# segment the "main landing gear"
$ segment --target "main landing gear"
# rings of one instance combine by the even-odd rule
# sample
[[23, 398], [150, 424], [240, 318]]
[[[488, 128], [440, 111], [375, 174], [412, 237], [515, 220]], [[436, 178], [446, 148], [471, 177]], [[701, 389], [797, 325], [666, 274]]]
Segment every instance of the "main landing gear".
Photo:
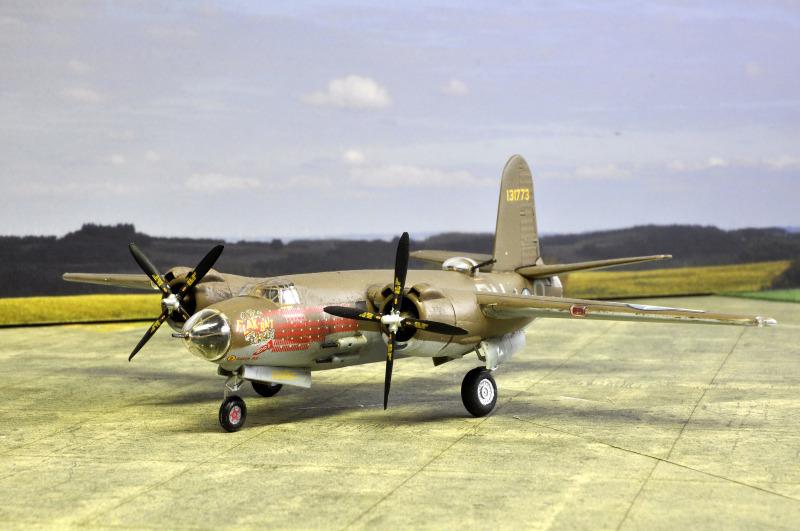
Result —
[[[476, 417], [482, 417], [488, 415], [494, 408], [497, 402], [497, 386], [491, 372], [483, 367], [477, 367], [467, 373], [462, 382], [461, 393], [463, 403], [468, 412]], [[226, 396], [221, 405], [219, 412], [219, 421], [224, 430], [231, 432], [238, 431], [244, 424], [247, 414], [247, 410], [244, 400], [236, 395], [227, 396], [227, 391], [236, 392], [244, 385], [244, 380], [236, 376], [230, 376], [226, 384]], [[281, 384], [264, 383], [251, 381], [254, 391], [264, 397], [273, 397], [283, 388]]]
[[[244, 400], [237, 395], [227, 396], [228, 389], [232, 392], [237, 392], [245, 381], [235, 375], [231, 375], [225, 385], [226, 389], [226, 396], [221, 405], [219, 411], [219, 421], [221, 425], [226, 431], [231, 432], [238, 431], [244, 424], [247, 414], [247, 409]], [[276, 395], [282, 388], [281, 384], [265, 383], [250, 381], [253, 388], [261, 397], [271, 397]]]
[[477, 367], [467, 373], [462, 383], [461, 392], [462, 400], [465, 407], [469, 413], [476, 417], [481, 417], [490, 413], [495, 407], [497, 400], [497, 386], [494, 379], [489, 371], [483, 367]]

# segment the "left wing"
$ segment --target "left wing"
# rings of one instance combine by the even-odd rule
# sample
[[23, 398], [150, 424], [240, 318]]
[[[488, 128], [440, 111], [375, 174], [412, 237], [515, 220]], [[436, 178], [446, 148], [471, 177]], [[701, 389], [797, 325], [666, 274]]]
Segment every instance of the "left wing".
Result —
[[776, 319], [754, 316], [708, 312], [700, 310], [683, 309], [627, 303], [526, 295], [514, 295], [479, 292], [475, 295], [482, 311], [488, 318], [504, 319], [530, 317], [535, 318], [578, 318], [608, 320], [665, 322], [762, 326], [776, 326]]
[[117, 287], [126, 288], [152, 290], [160, 291], [148, 276], [141, 274], [105, 274], [83, 273], [65, 273], [62, 277], [65, 281], [88, 283], [113, 286]]

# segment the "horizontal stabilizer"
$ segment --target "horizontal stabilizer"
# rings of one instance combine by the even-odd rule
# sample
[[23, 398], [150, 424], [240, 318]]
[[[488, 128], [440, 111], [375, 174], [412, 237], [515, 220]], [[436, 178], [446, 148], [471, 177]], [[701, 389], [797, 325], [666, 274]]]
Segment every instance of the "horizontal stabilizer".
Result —
[[81, 273], [65, 273], [62, 278], [66, 281], [106, 285], [125, 288], [152, 290], [158, 291], [158, 289], [148, 276], [141, 274], [103, 274]]
[[575, 318], [605, 320], [710, 324], [763, 326], [773, 326], [778, 323], [773, 319], [755, 316], [715, 313], [698, 310], [643, 305], [630, 303], [612, 302], [540, 296], [500, 294], [480, 292], [476, 294], [478, 304], [487, 317], [497, 319], [530, 318]]
[[672, 255], [653, 255], [647, 256], [613, 259], [583, 262], [568, 264], [544, 265], [534, 265], [522, 267], [516, 270], [517, 273], [529, 279], [548, 278], [556, 275], [573, 272], [591, 270], [639, 263], [658, 260], [671, 259]]

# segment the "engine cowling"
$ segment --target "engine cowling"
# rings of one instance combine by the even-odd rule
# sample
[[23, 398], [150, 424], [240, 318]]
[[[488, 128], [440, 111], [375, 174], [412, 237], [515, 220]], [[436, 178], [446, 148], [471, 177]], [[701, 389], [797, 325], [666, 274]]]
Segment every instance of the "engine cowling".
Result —
[[[232, 294], [231, 290], [224, 278], [212, 268], [201, 281], [189, 289], [182, 302], [184, 309], [192, 316], [198, 307], [204, 308], [212, 304], [231, 298]], [[174, 292], [185, 284], [187, 275], [191, 273], [191, 268], [179, 266], [171, 269], [164, 275], [164, 279]], [[186, 321], [178, 312], [172, 312], [166, 321], [172, 329], [178, 332], [182, 331], [183, 326]]]
[[[400, 311], [401, 316], [439, 322], [456, 326], [456, 317], [453, 305], [442, 290], [427, 284], [418, 284], [413, 286], [405, 292]], [[408, 343], [415, 339], [423, 339], [435, 342], [441, 335], [429, 333], [413, 327], [404, 327], [399, 330], [395, 340], [404, 343]], [[392, 309], [393, 295], [393, 286], [388, 285], [376, 293], [373, 302], [380, 312], [386, 314]], [[403, 351], [407, 352], [412, 348], [410, 344]]]

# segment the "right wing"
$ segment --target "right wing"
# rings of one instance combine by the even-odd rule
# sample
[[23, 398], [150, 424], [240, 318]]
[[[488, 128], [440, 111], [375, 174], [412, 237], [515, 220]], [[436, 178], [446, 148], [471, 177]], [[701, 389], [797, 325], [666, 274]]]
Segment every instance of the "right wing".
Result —
[[148, 276], [140, 274], [103, 274], [81, 273], [65, 273], [62, 278], [66, 281], [106, 285], [125, 288], [153, 290], [159, 291], [158, 287], [154, 284]]
[[774, 319], [757, 316], [739, 315], [696, 310], [626, 303], [527, 295], [517, 295], [480, 292], [475, 294], [482, 311], [487, 317], [496, 319], [529, 318], [577, 318], [607, 320], [712, 324], [763, 326], [774, 326], [778, 323]]

